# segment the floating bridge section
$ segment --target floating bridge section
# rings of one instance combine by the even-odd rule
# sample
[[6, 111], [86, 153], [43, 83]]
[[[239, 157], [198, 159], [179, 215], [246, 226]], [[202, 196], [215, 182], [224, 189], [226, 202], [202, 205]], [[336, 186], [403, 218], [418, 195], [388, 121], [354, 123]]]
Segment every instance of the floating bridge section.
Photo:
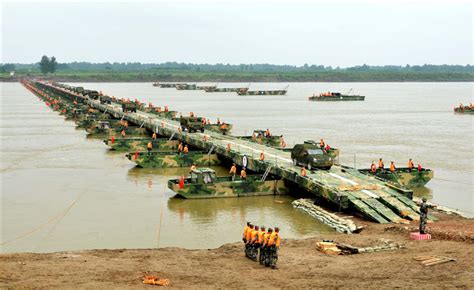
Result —
[[[330, 170], [315, 170], [304, 177], [300, 175], [301, 168], [293, 165], [289, 152], [258, 144], [232, 136], [209, 131], [202, 133], [193, 133], [181, 132], [179, 123], [175, 121], [139, 111], [135, 113], [123, 112], [120, 104], [102, 104], [98, 101], [50, 83], [36, 81], [28, 83], [45, 93], [54, 94], [72, 100], [78, 100], [90, 106], [115, 117], [146, 128], [159, 134], [181, 140], [196, 147], [232, 160], [240, 166], [246, 165], [246, 168], [256, 172], [274, 175], [299, 185], [316, 196], [323, 198], [343, 209], [353, 210], [374, 221], [381, 223], [399, 223], [409, 220], [417, 220], [419, 216], [417, 205], [405, 195], [406, 191], [376, 178], [359, 173], [356, 169], [338, 165], [334, 165]], [[265, 160], [260, 162], [259, 158], [262, 151], [265, 155]]]

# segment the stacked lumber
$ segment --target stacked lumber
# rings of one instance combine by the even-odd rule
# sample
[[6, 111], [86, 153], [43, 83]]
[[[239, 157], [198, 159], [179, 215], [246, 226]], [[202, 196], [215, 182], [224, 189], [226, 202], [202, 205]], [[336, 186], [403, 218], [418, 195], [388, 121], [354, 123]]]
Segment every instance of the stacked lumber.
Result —
[[341, 250], [338, 248], [336, 243], [332, 242], [317, 242], [316, 245], [318, 250], [323, 253], [331, 255], [337, 255], [341, 254]]
[[448, 262], [455, 261], [457, 260], [449, 257], [437, 256], [418, 256], [413, 258], [416, 261], [421, 262], [422, 265], [427, 266], [431, 266], [439, 264], [447, 263]]

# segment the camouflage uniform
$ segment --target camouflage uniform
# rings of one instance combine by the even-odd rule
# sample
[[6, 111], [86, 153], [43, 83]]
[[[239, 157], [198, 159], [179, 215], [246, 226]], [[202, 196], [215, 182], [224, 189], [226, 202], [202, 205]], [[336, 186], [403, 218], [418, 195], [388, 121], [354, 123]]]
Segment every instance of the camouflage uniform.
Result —
[[420, 221], [419, 230], [420, 234], [426, 234], [426, 225], [428, 217], [428, 209], [433, 206], [431, 206], [426, 203], [426, 199], [423, 199], [423, 201], [420, 206]]

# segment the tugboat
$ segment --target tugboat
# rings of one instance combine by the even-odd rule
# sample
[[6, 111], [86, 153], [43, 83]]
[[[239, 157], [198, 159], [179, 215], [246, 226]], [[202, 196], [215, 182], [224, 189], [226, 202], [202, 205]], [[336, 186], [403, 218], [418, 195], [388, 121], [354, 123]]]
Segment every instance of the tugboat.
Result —
[[363, 101], [365, 100], [365, 96], [357, 95], [350, 95], [351, 90], [346, 94], [348, 95], [344, 95], [338, 92], [328, 92], [322, 93], [318, 95], [312, 94], [314, 95], [308, 98], [311, 101]]
[[284, 88], [285, 89], [277, 90], [249, 90], [249, 88], [240, 88], [237, 92], [238, 95], [286, 95], [289, 85]]
[[168, 181], [168, 188], [177, 193], [177, 196], [188, 199], [207, 198], [235, 197], [268, 195], [287, 194], [288, 192], [283, 180], [279, 179], [273, 179], [269, 177], [264, 180], [262, 175], [248, 175], [245, 180], [235, 176], [234, 181], [232, 176], [223, 176], [217, 177], [214, 170], [209, 168], [198, 168], [192, 170], [189, 178], [172, 179]]
[[471, 103], [469, 106], [465, 106], [461, 103], [459, 106], [454, 108], [454, 112], [456, 113], [467, 114], [474, 114], [474, 105]]

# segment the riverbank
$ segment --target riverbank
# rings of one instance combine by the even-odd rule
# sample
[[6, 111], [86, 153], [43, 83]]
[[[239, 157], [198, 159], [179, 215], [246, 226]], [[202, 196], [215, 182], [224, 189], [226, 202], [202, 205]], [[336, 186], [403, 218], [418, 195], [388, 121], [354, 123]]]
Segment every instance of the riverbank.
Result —
[[191, 71], [177, 72], [157, 72], [139, 71], [133, 72], [79, 71], [58, 71], [54, 75], [50, 75], [19, 73], [13, 76], [6, 74], [0, 74], [0, 82], [18, 82], [21, 78], [30, 77], [34, 77], [59, 82], [154, 82], [158, 81], [163, 82], [200, 82], [217, 83], [222, 82], [226, 83], [239, 82], [247, 83], [252, 82], [474, 82], [474, 73], [421, 73], [371, 72], [365, 73], [359, 72], [355, 73], [347, 72], [330, 72], [312, 73], [306, 72], [268, 73], [256, 72], [252, 73], [248, 72], [195, 72]]
[[[299, 240], [283, 239], [279, 262], [279, 269], [273, 270], [262, 267], [244, 257], [242, 243], [226, 244], [216, 249], [204, 250], [188, 250], [179, 248], [143, 249], [91, 250], [42, 254], [30, 253], [8, 254], [0, 255], [0, 288], [6, 287], [27, 288], [35, 287], [126, 288], [138, 288], [153, 287], [142, 284], [143, 275], [153, 275], [169, 279], [172, 287], [184, 288], [195, 287], [243, 288], [320, 287], [408, 288], [423, 287], [451, 287], [474, 288], [474, 276], [472, 272], [472, 258], [474, 254], [474, 220], [436, 213], [440, 221], [428, 225], [434, 240], [426, 241], [413, 241], [408, 238], [408, 232], [417, 225], [384, 225], [365, 222], [366, 228], [359, 234], [330, 234], [315, 238]], [[323, 239], [330, 239], [339, 242], [361, 247], [374, 246], [383, 240], [390, 240], [404, 248], [389, 251], [341, 256], [326, 255], [317, 251], [315, 243]], [[456, 259], [456, 261], [432, 266], [424, 266], [413, 257], [426, 256], [445, 256]]]

